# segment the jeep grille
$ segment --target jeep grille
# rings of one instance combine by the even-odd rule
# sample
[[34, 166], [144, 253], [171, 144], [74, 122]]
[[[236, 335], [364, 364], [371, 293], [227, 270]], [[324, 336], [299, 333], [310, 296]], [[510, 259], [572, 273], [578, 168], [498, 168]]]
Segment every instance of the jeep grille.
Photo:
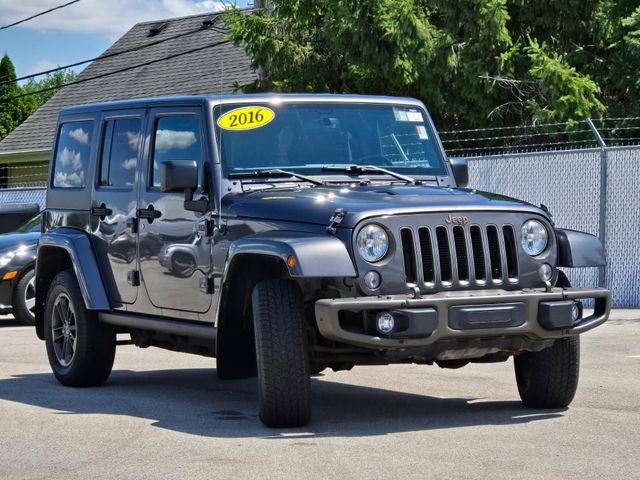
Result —
[[478, 225], [452, 226], [439, 225], [435, 226], [402, 227], [400, 235], [404, 260], [406, 281], [409, 284], [423, 284], [425, 288], [467, 286], [498, 285], [506, 283], [516, 284], [518, 280], [518, 259], [515, 236], [512, 225]]

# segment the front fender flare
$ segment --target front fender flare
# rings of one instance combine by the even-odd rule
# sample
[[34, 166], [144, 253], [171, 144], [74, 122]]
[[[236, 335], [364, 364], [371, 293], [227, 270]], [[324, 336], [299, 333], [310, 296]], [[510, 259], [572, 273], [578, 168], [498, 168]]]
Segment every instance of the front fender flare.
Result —
[[69, 255], [83, 298], [86, 308], [90, 310], [110, 310], [111, 306], [108, 297], [90, 240], [87, 234], [76, 229], [62, 227], [42, 234], [39, 241], [36, 265], [36, 272], [47, 266], [43, 261], [45, 252], [49, 249], [62, 249]]
[[[227, 265], [231, 265], [234, 257], [240, 254], [256, 254], [274, 256], [282, 259], [292, 277], [306, 277], [310, 278], [333, 277], [356, 277], [357, 273], [347, 249], [343, 242], [334, 237], [293, 232], [286, 232], [280, 231], [243, 238], [231, 243], [229, 249]], [[292, 268], [287, 262], [290, 256], [295, 257], [295, 264]]]
[[566, 229], [556, 229], [559, 252], [559, 266], [572, 268], [577, 267], [593, 267], [606, 266], [607, 262], [603, 245], [600, 239], [593, 235], [583, 232]]

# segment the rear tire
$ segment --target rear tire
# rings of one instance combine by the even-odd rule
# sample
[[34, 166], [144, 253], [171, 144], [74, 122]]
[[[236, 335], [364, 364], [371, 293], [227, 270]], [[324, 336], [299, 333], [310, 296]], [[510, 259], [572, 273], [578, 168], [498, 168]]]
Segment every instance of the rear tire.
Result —
[[580, 349], [580, 340], [578, 336], [557, 339], [553, 346], [538, 352], [524, 352], [514, 358], [514, 363], [517, 383], [520, 396], [525, 406], [533, 408], [565, 408], [572, 402], [577, 389], [579, 377]]
[[35, 316], [33, 310], [35, 307], [35, 281], [34, 283], [35, 272], [33, 268], [24, 273], [17, 283], [13, 293], [12, 305], [14, 318], [20, 323], [24, 325], [31, 326], [35, 326]]
[[83, 387], [100, 385], [106, 381], [111, 372], [115, 356], [116, 340], [115, 330], [109, 326], [99, 322], [95, 312], [87, 310], [75, 277], [67, 270], [56, 275], [50, 286], [45, 307], [44, 329], [46, 346], [50, 365], [57, 380], [64, 385], [74, 387]]
[[266, 280], [258, 283], [253, 290], [252, 298], [260, 404], [260, 418], [265, 425], [272, 428], [297, 427], [306, 425], [310, 419], [310, 373], [302, 294], [297, 284], [287, 280]]

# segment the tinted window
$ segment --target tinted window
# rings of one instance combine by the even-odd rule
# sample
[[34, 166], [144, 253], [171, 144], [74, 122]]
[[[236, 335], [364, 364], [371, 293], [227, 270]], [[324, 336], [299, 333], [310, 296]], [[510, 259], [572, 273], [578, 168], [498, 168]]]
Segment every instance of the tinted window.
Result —
[[176, 161], [195, 160], [199, 166], [199, 171], [202, 172], [201, 166], [203, 159], [199, 117], [192, 115], [188, 116], [176, 116], [160, 117], [156, 124], [153, 163], [152, 186], [156, 187], [160, 187], [160, 164], [166, 161]]
[[107, 186], [126, 187], [134, 184], [141, 130], [141, 120], [137, 118], [110, 120], [106, 124], [102, 153], [100, 182], [100, 186]]
[[60, 128], [59, 136], [54, 165], [53, 186], [57, 188], [84, 188], [86, 185], [86, 174], [91, 147], [91, 143], [93, 132], [93, 122], [89, 121], [71, 122], [62, 125]]

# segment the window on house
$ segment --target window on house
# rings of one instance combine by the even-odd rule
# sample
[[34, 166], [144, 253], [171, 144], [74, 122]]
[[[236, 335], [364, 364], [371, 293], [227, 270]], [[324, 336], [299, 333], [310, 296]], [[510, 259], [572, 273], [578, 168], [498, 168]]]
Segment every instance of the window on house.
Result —
[[71, 122], [63, 124], [60, 128], [54, 164], [53, 182], [53, 187], [58, 188], [84, 188], [86, 185], [86, 173], [89, 162], [94, 125], [92, 121], [81, 121], [77, 122]]
[[9, 174], [7, 165], [0, 165], [0, 188], [7, 188], [8, 184], [9, 177], [8, 172]]

